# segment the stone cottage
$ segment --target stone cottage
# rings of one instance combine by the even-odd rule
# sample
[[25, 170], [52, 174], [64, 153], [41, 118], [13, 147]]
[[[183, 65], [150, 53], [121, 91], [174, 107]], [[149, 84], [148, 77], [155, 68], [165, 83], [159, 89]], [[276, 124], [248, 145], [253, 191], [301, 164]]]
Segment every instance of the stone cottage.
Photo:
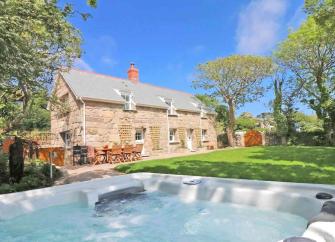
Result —
[[100, 148], [104, 145], [142, 143], [144, 147], [142, 153], [146, 155], [173, 152], [186, 152], [205, 148], [209, 143], [216, 148], [215, 114], [209, 110], [196, 98], [192, 94], [140, 82], [138, 69], [132, 63], [128, 71], [128, 79], [123, 79], [91, 72], [73, 69], [59, 72], [56, 78], [53, 92], [58, 104], [53, 107], [51, 113], [51, 132], [59, 136], [59, 146], [64, 147], [69, 150], [75, 145], [89, 145]]

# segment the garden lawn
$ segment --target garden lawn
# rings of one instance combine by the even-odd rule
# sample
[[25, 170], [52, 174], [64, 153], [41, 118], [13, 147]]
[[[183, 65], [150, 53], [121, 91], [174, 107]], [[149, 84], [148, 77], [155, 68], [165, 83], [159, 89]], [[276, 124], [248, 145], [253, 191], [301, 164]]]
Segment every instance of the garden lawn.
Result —
[[118, 171], [126, 173], [144, 172], [176, 174], [204, 176], [228, 178], [248, 179], [278, 181], [308, 183], [335, 184], [335, 147], [330, 147], [274, 146], [269, 147], [258, 147], [231, 149], [216, 151], [210, 153], [180, 157], [165, 159], [145, 161], [133, 164], [121, 165], [116, 168]]

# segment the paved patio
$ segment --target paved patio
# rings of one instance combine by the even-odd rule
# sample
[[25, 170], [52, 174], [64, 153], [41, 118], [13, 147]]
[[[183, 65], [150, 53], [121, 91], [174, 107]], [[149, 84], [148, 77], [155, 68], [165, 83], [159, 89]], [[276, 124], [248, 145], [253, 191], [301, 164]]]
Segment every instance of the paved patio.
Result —
[[91, 165], [79, 166], [71, 168], [61, 168], [65, 176], [54, 183], [57, 185], [67, 184], [77, 182], [85, 181], [98, 178], [103, 178], [120, 175], [124, 174], [119, 172], [113, 168], [121, 164], [129, 164], [133, 163], [140, 162], [147, 160], [164, 159], [169, 158], [178, 157], [196, 154], [208, 153], [214, 150], [206, 150], [204, 151], [199, 151], [184, 153], [172, 153], [160, 155], [145, 157], [141, 160], [137, 161], [127, 162], [115, 164], [108, 164]]

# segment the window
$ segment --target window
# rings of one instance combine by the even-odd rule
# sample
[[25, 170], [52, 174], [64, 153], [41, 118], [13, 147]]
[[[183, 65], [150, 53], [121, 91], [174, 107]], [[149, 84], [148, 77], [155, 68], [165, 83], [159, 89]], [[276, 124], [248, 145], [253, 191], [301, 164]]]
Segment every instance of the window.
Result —
[[69, 97], [69, 93], [65, 94], [59, 98], [59, 102], [57, 103], [55, 107], [58, 114], [60, 118], [65, 116], [71, 111], [70, 106]]
[[206, 115], [207, 113], [204, 107], [201, 106], [200, 109], [201, 110], [200, 113], [201, 118], [206, 118]]
[[203, 141], [207, 141], [208, 139], [207, 134], [207, 130], [206, 129], [202, 129], [201, 140]]
[[135, 142], [138, 143], [143, 143], [144, 141], [144, 130], [142, 129], [136, 129], [135, 136]]
[[65, 149], [66, 148], [71, 148], [71, 135], [70, 131], [68, 131], [60, 133], [61, 136], [64, 142]]
[[175, 137], [176, 139], [176, 129], [170, 129], [169, 132], [169, 142], [175, 142], [176, 141]]
[[174, 107], [172, 99], [165, 99], [165, 103], [169, 106], [168, 113], [170, 115], [177, 115], [176, 108]]
[[69, 101], [69, 94], [68, 93], [64, 94], [64, 95], [60, 97], [60, 102], [63, 103], [68, 103]]
[[121, 97], [125, 100], [124, 109], [125, 110], [136, 110], [136, 105], [134, 101], [133, 100], [133, 95], [131, 93], [127, 93], [123, 92], [125, 93], [121, 93]]

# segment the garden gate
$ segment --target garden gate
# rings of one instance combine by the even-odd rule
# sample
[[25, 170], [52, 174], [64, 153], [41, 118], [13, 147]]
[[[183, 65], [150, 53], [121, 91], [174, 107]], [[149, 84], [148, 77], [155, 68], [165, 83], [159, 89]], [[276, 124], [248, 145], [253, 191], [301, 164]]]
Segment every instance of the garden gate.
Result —
[[255, 146], [263, 145], [262, 144], [262, 135], [259, 131], [253, 130], [248, 130], [244, 135], [244, 143], [246, 147]]

